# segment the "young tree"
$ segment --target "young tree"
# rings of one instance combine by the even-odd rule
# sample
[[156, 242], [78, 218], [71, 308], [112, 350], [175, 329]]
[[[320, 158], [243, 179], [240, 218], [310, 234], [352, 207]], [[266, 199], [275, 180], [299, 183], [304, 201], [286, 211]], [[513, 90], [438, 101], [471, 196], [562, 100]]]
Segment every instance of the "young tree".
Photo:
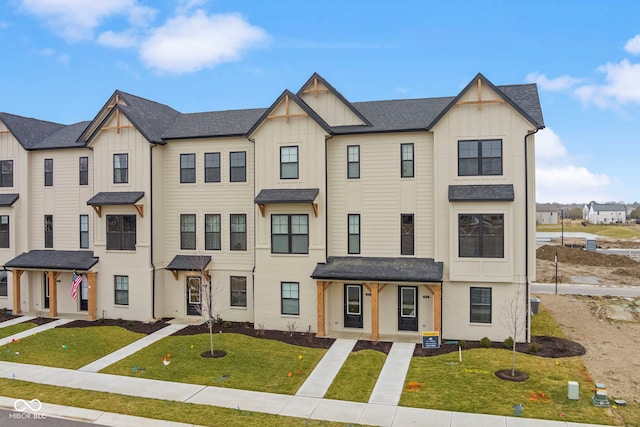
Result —
[[210, 344], [210, 354], [214, 357], [213, 338], [213, 327], [220, 317], [220, 313], [216, 309], [218, 295], [222, 290], [222, 284], [214, 284], [206, 267], [205, 258], [199, 257], [195, 257], [194, 262], [198, 265], [194, 265], [194, 271], [198, 271], [198, 275], [188, 276], [187, 286], [189, 291], [198, 292], [199, 298], [199, 304], [194, 304], [194, 308], [202, 317], [209, 330]]
[[505, 315], [503, 321], [513, 340], [512, 347], [512, 358], [511, 375], [515, 377], [516, 367], [516, 344], [520, 335], [524, 332], [526, 337], [525, 327], [526, 328], [525, 316], [528, 314], [526, 308], [526, 302], [523, 298], [521, 290], [521, 286], [517, 286], [515, 291], [511, 297], [506, 299], [503, 309]]

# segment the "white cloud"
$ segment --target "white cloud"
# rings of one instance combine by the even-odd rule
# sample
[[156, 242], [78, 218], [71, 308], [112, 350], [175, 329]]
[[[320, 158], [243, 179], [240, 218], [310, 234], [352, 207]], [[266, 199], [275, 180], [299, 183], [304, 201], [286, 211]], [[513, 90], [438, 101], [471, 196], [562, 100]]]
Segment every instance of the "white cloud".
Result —
[[101, 25], [102, 21], [114, 15], [126, 16], [134, 26], [145, 26], [155, 15], [156, 11], [151, 8], [138, 5], [136, 0], [113, 0], [105, 1], [69, 0], [21, 0], [22, 7], [28, 12], [42, 19], [51, 27], [69, 41], [87, 40], [92, 38], [94, 30]]
[[178, 16], [167, 21], [166, 24], [153, 30], [150, 36], [142, 44], [140, 51], [141, 58], [146, 65], [158, 71], [178, 74], [194, 72], [207, 68], [211, 68], [221, 63], [237, 60], [241, 57], [241, 53], [247, 49], [268, 39], [267, 33], [259, 27], [252, 26], [238, 14], [224, 14], [207, 16], [201, 9], [190, 16]]
[[640, 104], [640, 67], [640, 63], [632, 63], [626, 59], [618, 63], [609, 63], [598, 68], [598, 71], [605, 74], [605, 84], [597, 84], [585, 85], [578, 87], [575, 91], [575, 95], [586, 104], [591, 103], [604, 108], [617, 108], [620, 104], [633, 103]]
[[97, 39], [97, 42], [102, 45], [114, 48], [129, 48], [135, 46], [138, 42], [137, 38], [132, 31], [127, 31], [118, 33], [111, 31], [105, 31], [100, 34]]
[[605, 174], [595, 173], [589, 170], [585, 166], [575, 165], [566, 148], [559, 137], [553, 130], [546, 128], [536, 134], [536, 202], [582, 203], [592, 200], [600, 200], [604, 201], [618, 199], [612, 194], [613, 180]]
[[42, 49], [39, 53], [43, 56], [48, 57], [55, 59], [55, 61], [64, 65], [68, 65], [71, 59], [69, 55], [64, 53], [60, 53], [53, 49], [49, 48], [44, 48], [46, 49]]
[[530, 83], [537, 83], [540, 88], [544, 90], [553, 91], [560, 91], [568, 89], [582, 82], [583, 79], [573, 77], [568, 75], [564, 75], [553, 79], [548, 78], [545, 74], [535, 73], [529, 73], [525, 78], [526, 81]]
[[0, 21], [0, 29], [5, 29], [10, 27], [10, 24], [9, 23], [4, 21]]
[[640, 34], [639, 34], [634, 37], [628, 40], [625, 45], [624, 48], [626, 52], [633, 54], [640, 54]]

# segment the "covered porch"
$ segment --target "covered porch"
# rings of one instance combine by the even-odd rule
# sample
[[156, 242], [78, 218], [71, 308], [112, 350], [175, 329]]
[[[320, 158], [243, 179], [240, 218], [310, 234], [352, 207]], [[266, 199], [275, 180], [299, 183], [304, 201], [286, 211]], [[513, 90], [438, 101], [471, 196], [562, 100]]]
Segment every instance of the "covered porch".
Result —
[[[48, 287], [48, 309], [49, 317], [58, 317], [58, 308], [59, 304], [58, 293], [58, 279], [64, 272], [69, 276], [72, 290], [75, 286], [76, 297], [81, 291], [80, 287], [85, 276], [87, 281], [87, 320], [97, 320], [97, 272], [90, 270], [99, 262], [98, 258], [93, 256], [93, 251], [34, 250], [22, 254], [5, 263], [4, 268], [12, 272], [12, 292], [13, 296], [12, 313], [18, 315], [22, 313], [21, 296], [21, 285], [22, 277], [25, 272], [43, 272], [46, 276]], [[73, 299], [73, 294], [68, 296]]]
[[[332, 336], [349, 337], [360, 339], [419, 342], [420, 337], [419, 330], [425, 327], [442, 333], [442, 295], [441, 291], [443, 264], [432, 259], [419, 258], [343, 257], [329, 257], [326, 263], [318, 264], [311, 277], [316, 280], [317, 304], [317, 336], [326, 336], [329, 331]], [[343, 316], [339, 315], [336, 306], [343, 306]], [[393, 321], [397, 309], [397, 324]]]

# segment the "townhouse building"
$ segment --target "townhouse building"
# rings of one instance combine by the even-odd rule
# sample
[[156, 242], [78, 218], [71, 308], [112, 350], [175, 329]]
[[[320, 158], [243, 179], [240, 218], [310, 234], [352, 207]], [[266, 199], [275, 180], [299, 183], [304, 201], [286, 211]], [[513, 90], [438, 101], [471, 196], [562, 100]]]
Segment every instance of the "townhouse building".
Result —
[[[496, 86], [480, 73], [455, 97], [350, 102], [319, 74], [314, 74], [295, 92], [285, 90], [266, 108], [183, 114], [168, 106], [117, 90], [91, 120], [67, 126], [0, 112], [0, 265], [0, 308], [43, 315], [119, 318], [144, 321], [160, 317], [187, 318], [209, 311], [225, 320], [247, 322], [266, 329], [309, 331], [321, 336], [350, 335], [373, 340], [421, 337], [421, 331], [438, 331], [443, 339], [504, 339], [512, 334], [514, 319], [518, 326], [517, 341], [528, 341], [529, 283], [535, 279], [535, 224], [534, 133], [545, 127], [535, 84]], [[74, 299], [73, 281], [80, 282]]]

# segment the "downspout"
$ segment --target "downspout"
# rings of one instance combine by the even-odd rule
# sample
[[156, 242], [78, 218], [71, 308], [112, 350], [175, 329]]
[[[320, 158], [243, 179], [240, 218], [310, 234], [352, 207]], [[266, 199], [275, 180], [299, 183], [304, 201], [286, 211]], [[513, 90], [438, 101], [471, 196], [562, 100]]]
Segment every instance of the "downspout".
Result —
[[156, 279], [156, 268], [154, 264], [154, 244], [153, 235], [154, 237], [153, 228], [153, 210], [154, 212], [153, 205], [153, 150], [158, 144], [153, 142], [150, 147], [150, 165], [149, 169], [150, 173], [150, 211], [149, 215], [150, 219], [150, 262], [152, 269], [152, 315], [152, 319], [155, 319], [155, 301]]
[[328, 210], [329, 212], [328, 205], [328, 199], [329, 201], [328, 192], [329, 187], [328, 184], [328, 141], [333, 138], [333, 135], [326, 135], [325, 138], [325, 183], [325, 264], [328, 257]]
[[526, 341], [530, 343], [530, 327], [529, 322], [530, 314], [530, 300], [529, 293], [530, 289], [529, 280], [529, 234], [528, 230], [529, 222], [529, 216], [528, 173], [528, 147], [527, 145], [528, 137], [538, 132], [540, 128], [533, 131], [529, 131], [524, 137], [524, 160], [525, 182], [525, 290], [526, 300], [525, 304], [526, 312], [525, 320], [526, 336]]
[[[256, 234], [257, 221], [255, 207], [255, 202], [254, 204], [254, 209], [253, 220], [254, 224], [253, 231], [253, 259], [254, 257], [252, 272], [252, 313], [254, 328], [255, 328], [256, 311], [255, 300], [255, 275], [257, 255], [256, 254]], [[255, 139], [250, 138], [247, 136], [248, 141], [254, 144], [253, 157], [253, 185], [254, 189], [253, 193], [255, 199], [256, 193], [256, 154]]]

